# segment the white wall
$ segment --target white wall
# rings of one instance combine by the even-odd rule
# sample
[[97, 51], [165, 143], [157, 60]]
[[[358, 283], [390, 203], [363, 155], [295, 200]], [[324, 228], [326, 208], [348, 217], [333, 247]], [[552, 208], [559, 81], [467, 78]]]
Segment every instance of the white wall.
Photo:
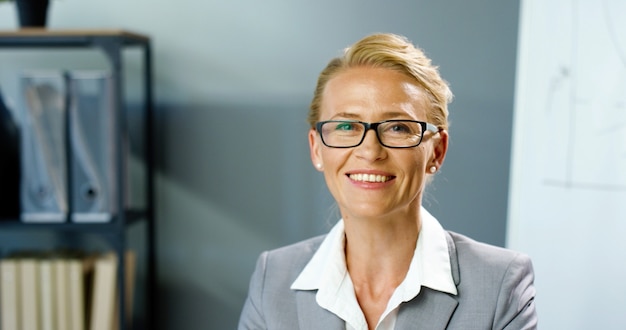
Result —
[[556, 1], [526, 0], [522, 3], [510, 201], [508, 246], [528, 252], [533, 259], [536, 271], [537, 299], [541, 327], [548, 329], [625, 329], [624, 308], [626, 304], [626, 242], [626, 162], [626, 39], [625, 2], [618, 0], [596, 1], [590, 0], [580, 1], [562, 0]]
[[[158, 324], [165, 329], [233, 329], [247, 290], [247, 284], [256, 257], [261, 251], [325, 232], [336, 216], [320, 175], [312, 168], [308, 156], [305, 116], [318, 72], [339, 50], [369, 33], [382, 31], [404, 34], [424, 48], [450, 83], [457, 97], [451, 107], [451, 147], [446, 164], [430, 188], [426, 205], [442, 222], [444, 226], [494, 244], [504, 245], [517, 28], [518, 2], [491, 0], [470, 1], [323, 1], [303, 2], [281, 0], [191, 1], [54, 0], [49, 20], [51, 28], [124, 28], [151, 35], [154, 45], [156, 111], [158, 248], [160, 313]], [[0, 79], [11, 80], [15, 60], [41, 66], [42, 56], [13, 53], [0, 57]], [[14, 28], [15, 22], [12, 2], [0, 4], [0, 28]], [[94, 63], [59, 52], [53, 63], [73, 62], [86, 68]], [[130, 71], [137, 70], [137, 64], [131, 61]]]

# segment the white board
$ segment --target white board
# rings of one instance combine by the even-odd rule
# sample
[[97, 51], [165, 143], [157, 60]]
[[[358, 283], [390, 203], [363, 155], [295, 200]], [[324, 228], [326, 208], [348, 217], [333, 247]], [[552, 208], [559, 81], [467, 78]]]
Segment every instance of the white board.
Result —
[[508, 247], [528, 253], [533, 258], [536, 274], [537, 304], [541, 329], [626, 329], [626, 202], [626, 0], [522, 0], [521, 8], [515, 107], [507, 243]]

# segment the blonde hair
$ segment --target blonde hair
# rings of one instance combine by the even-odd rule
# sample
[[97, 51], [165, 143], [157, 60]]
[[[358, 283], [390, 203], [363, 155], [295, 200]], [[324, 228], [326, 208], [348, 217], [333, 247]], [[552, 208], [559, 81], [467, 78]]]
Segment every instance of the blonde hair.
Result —
[[349, 68], [365, 66], [390, 69], [398, 71], [415, 79], [419, 86], [423, 88], [429, 97], [431, 106], [427, 113], [427, 120], [441, 129], [448, 130], [448, 112], [447, 105], [452, 101], [453, 95], [447, 83], [439, 74], [438, 69], [424, 53], [421, 49], [416, 47], [405, 37], [388, 33], [386, 34], [373, 34], [362, 39], [344, 50], [343, 56], [332, 59], [320, 74], [311, 104], [308, 116], [308, 122], [313, 129], [319, 118], [323, 92], [326, 85], [335, 75]]

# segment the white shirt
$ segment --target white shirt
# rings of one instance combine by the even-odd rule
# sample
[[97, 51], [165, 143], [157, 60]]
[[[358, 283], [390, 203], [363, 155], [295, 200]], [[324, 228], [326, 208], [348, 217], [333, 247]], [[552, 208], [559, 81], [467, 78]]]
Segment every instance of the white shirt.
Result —
[[[352, 281], [347, 270], [344, 251], [345, 243], [344, 223], [341, 219], [331, 230], [309, 262], [291, 286], [291, 290], [317, 290], [316, 299], [319, 306], [333, 313], [345, 321], [347, 330], [367, 330], [368, 326], [363, 313], [356, 298]], [[416, 248], [406, 277], [400, 285], [396, 288], [389, 301], [387, 307], [379, 319], [376, 330], [390, 330], [394, 328], [400, 304], [411, 300], [417, 296], [423, 286], [436, 290], [456, 295], [457, 291], [452, 276], [447, 241], [444, 229], [432, 215], [422, 208], [420, 213], [422, 225], [418, 238]]]

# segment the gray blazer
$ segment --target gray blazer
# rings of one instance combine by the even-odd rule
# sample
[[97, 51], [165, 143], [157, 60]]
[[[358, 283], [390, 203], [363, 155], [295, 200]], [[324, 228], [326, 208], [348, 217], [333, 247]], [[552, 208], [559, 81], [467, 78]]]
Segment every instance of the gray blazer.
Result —
[[[478, 242], [459, 234], [447, 232], [448, 243], [453, 276], [458, 292], [457, 296], [423, 287], [419, 295], [409, 302], [400, 305], [395, 329], [506, 329], [513, 330], [538, 328], [534, 300], [535, 294], [533, 269], [529, 256]], [[243, 308], [238, 329], [283, 329], [287, 330], [302, 329], [320, 330], [345, 329], [345, 322], [334, 314], [320, 307], [316, 302], [315, 296], [317, 291], [305, 291], [291, 290], [290, 287], [318, 248], [325, 237], [321, 236], [261, 254], [251, 279], [248, 297]]]

